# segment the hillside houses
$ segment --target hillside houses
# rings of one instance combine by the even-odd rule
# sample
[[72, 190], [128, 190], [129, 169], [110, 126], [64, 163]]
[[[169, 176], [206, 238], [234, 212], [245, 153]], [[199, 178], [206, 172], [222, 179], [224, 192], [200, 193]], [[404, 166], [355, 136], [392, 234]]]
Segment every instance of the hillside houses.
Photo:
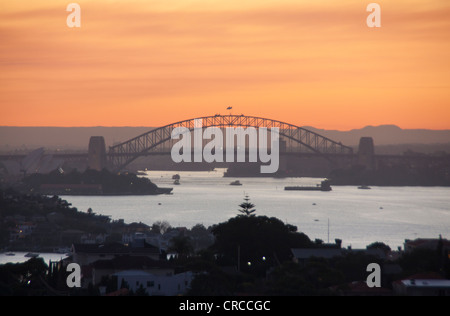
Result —
[[67, 266], [70, 263], [76, 263], [81, 267], [82, 275], [81, 286], [85, 289], [91, 286], [98, 287], [103, 295], [111, 292], [111, 288], [106, 289], [105, 282], [111, 285], [112, 281], [114, 291], [119, 290], [125, 286], [134, 293], [139, 289], [143, 290], [147, 295], [179, 295], [183, 294], [188, 290], [194, 275], [192, 272], [182, 270], [161, 256], [162, 253], [160, 249], [143, 241], [142, 243], [134, 241], [129, 245], [125, 245], [121, 243], [89, 244], [73, 244], [71, 250], [71, 254], [64, 262], [63, 266]]

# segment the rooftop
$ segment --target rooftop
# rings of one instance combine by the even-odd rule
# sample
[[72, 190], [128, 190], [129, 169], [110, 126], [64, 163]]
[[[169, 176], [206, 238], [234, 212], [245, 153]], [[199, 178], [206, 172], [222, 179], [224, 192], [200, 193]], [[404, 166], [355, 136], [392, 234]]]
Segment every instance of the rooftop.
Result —
[[145, 256], [132, 256], [134, 257], [126, 256], [120, 256], [110, 260], [98, 260], [92, 264], [95, 269], [121, 269], [125, 270], [146, 269], [169, 269], [173, 268], [169, 262], [163, 261], [157, 261], [149, 258]]
[[[419, 239], [411, 240], [405, 240], [405, 244], [409, 246], [418, 247], [429, 244], [431, 244], [433, 245], [438, 243], [440, 239], [436, 238], [417, 238]], [[449, 247], [450, 245], [450, 241], [446, 239], [441, 239], [442, 242], [444, 247]]]
[[450, 280], [446, 280], [440, 279], [442, 280], [432, 279], [405, 279], [407, 280], [402, 280], [400, 281], [404, 286], [409, 287], [416, 287], [427, 288], [425, 287], [435, 288], [450, 289]]

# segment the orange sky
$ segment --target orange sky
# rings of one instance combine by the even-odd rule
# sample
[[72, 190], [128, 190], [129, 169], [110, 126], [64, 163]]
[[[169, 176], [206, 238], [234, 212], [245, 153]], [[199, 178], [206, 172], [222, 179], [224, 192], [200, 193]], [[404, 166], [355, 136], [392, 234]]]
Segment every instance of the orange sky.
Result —
[[[0, 0], [0, 125], [19, 126], [157, 126], [204, 115], [227, 114], [226, 107], [233, 106], [233, 113], [267, 117], [298, 125], [330, 129], [348, 130], [368, 125], [395, 124], [403, 128], [450, 129], [450, 2], [446, 0], [340, 0], [239, 0], [105, 0], [87, 1], [39, 0]], [[368, 29], [366, 6], [372, 1], [382, 6], [382, 28]], [[81, 5], [81, 28], [68, 29], [66, 7], [72, 1]]]

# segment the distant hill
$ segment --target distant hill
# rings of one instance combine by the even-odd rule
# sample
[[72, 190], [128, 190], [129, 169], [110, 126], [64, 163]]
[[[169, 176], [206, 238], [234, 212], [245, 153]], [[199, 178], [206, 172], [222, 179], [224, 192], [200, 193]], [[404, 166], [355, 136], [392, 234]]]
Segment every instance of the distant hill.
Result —
[[357, 146], [361, 137], [373, 137], [376, 145], [381, 145], [416, 144], [443, 144], [450, 143], [450, 130], [437, 130], [415, 129], [402, 129], [394, 125], [383, 125], [379, 126], [368, 126], [361, 129], [356, 129], [348, 131], [341, 131], [317, 129], [313, 127], [304, 127], [332, 139], [343, 143], [349, 146]]
[[90, 136], [104, 136], [107, 146], [124, 141], [154, 129], [150, 127], [10, 127], [0, 126], [0, 150], [5, 151], [19, 149], [34, 149], [40, 147], [44, 147], [48, 149], [64, 149], [87, 150], [89, 142]]
[[[104, 136], [107, 146], [124, 141], [154, 129], [150, 127], [38, 127], [10, 127], [0, 126], [0, 151], [5, 152], [43, 147], [47, 149], [60, 149], [87, 150], [89, 140], [91, 136]], [[402, 150], [412, 150], [421, 151], [416, 148], [423, 148], [427, 151], [446, 150], [450, 150], [450, 130], [402, 129], [394, 125], [383, 125], [381, 126], [368, 126], [361, 129], [356, 129], [348, 131], [325, 130], [312, 127], [305, 127], [311, 130], [336, 141], [339, 141], [348, 146], [358, 146], [360, 137], [373, 137], [377, 147], [382, 146], [393, 147], [393, 145], [403, 145]], [[400, 150], [400, 146], [395, 146], [396, 150]]]

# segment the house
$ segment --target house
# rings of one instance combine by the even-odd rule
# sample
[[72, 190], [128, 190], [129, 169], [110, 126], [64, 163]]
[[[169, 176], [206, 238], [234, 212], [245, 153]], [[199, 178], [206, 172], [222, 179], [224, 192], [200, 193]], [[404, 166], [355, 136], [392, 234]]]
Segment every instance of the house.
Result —
[[156, 247], [160, 248], [158, 245], [150, 243], [147, 239], [150, 233], [137, 232], [134, 232], [130, 233], [123, 233], [122, 236], [122, 243], [125, 244], [132, 244], [133, 242], [137, 242], [139, 243], [145, 241], [150, 244]]
[[28, 236], [33, 233], [33, 232], [37, 225], [35, 223], [31, 222], [22, 222], [17, 225], [19, 230], [19, 232], [21, 235], [22, 236]]
[[37, 225], [35, 223], [31, 222], [20, 221], [16, 221], [16, 223], [15, 227], [13, 227], [9, 228], [9, 236], [11, 241], [14, 241], [20, 239], [26, 238], [26, 237], [31, 235], [35, 229]]
[[395, 295], [404, 296], [450, 296], [450, 280], [446, 280], [441, 274], [434, 272], [426, 272], [412, 275], [406, 278], [395, 281], [392, 284], [393, 290]]
[[450, 250], [450, 241], [446, 239], [442, 239], [441, 237], [439, 238], [431, 239], [427, 239], [421, 238], [413, 240], [405, 240], [404, 247], [404, 249], [406, 253], [411, 252], [416, 249], [424, 249], [437, 250], [437, 248], [439, 244], [439, 242], [442, 242], [442, 247], [443, 251], [445, 251], [449, 252]]
[[110, 260], [100, 260], [91, 264], [91, 269], [90, 280], [93, 285], [96, 285], [100, 283], [103, 277], [112, 275], [123, 271], [132, 270], [137, 270], [156, 275], [161, 275], [170, 276], [175, 274], [175, 269], [168, 261], [157, 261], [145, 256], [127, 256], [122, 256], [116, 257]]
[[450, 296], [450, 280], [442, 279], [414, 279], [406, 279], [394, 282], [393, 284], [393, 288], [396, 295], [407, 296]]
[[83, 234], [80, 238], [80, 242], [83, 244], [100, 244], [105, 243], [108, 236], [107, 234]]
[[188, 272], [172, 275], [158, 275], [138, 270], [128, 270], [112, 274], [117, 279], [117, 286], [119, 290], [125, 283], [130, 290], [135, 292], [140, 288], [144, 289], [148, 295], [155, 296], [175, 296], [185, 294], [189, 288], [193, 278], [193, 272]]

